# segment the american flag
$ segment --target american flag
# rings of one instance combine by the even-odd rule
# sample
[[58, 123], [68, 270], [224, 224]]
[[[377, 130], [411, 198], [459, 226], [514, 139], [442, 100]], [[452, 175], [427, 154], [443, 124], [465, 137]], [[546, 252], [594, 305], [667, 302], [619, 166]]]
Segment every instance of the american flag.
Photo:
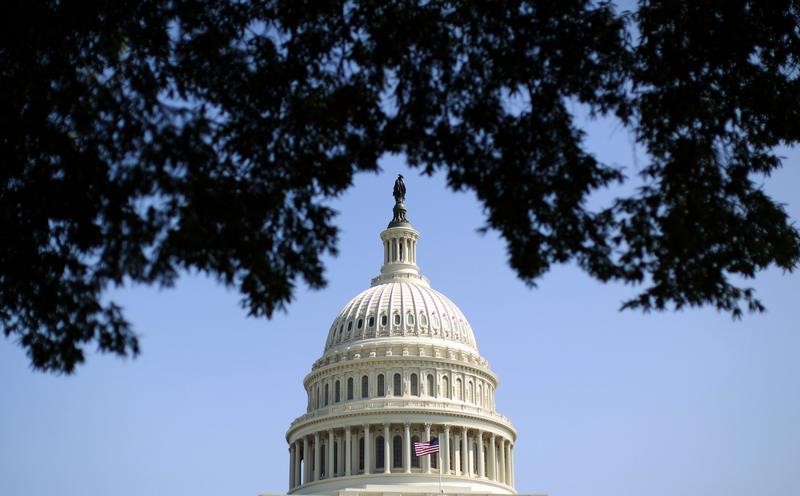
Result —
[[415, 442], [414, 444], [415, 456], [422, 456], [440, 452], [439, 451], [439, 442], [438, 438], [433, 438], [427, 442]]

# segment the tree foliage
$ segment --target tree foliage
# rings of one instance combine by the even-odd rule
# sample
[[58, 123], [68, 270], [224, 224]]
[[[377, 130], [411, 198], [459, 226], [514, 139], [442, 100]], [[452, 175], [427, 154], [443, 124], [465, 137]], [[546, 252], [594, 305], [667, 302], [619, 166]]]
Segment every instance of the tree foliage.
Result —
[[[199, 270], [239, 289], [250, 315], [268, 317], [288, 303], [299, 280], [317, 289], [325, 284], [320, 256], [335, 252], [336, 230], [326, 200], [347, 189], [355, 173], [374, 170], [385, 153], [402, 154], [422, 172], [445, 171], [451, 188], [474, 190], [487, 211], [487, 228], [497, 230], [507, 240], [510, 264], [524, 281], [532, 283], [554, 264], [573, 262], [598, 279], [638, 284], [643, 291], [622, 306], [646, 310], [711, 305], [735, 315], [764, 309], [750, 289], [736, 285], [771, 264], [792, 271], [800, 258], [800, 235], [784, 211], [754, 182], [782, 165], [774, 149], [800, 140], [800, 1], [641, 1], [634, 12], [623, 12], [611, 3], [576, 0], [540, 1], [344, 1], [22, 0], [4, 2], [0, 33], [0, 327], [26, 350], [35, 368], [70, 373], [83, 359], [86, 346], [122, 355], [139, 353], [136, 336], [117, 305], [103, 298], [108, 286], [132, 283], [171, 285], [184, 270]], [[573, 103], [618, 119], [647, 151], [647, 163], [636, 178], [597, 160], [582, 144], [583, 133], [569, 109]], [[586, 200], [593, 192], [635, 180], [642, 186], [605, 207], [590, 209]]]

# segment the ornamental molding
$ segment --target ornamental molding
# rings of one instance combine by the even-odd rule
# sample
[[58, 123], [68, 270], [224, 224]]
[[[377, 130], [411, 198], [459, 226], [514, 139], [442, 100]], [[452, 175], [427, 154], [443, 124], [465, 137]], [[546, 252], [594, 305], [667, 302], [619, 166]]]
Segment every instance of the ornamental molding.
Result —
[[[296, 432], [309, 430], [308, 434], [325, 430], [329, 428], [327, 424], [334, 423], [330, 428], [345, 428], [339, 421], [353, 420], [346, 425], [368, 425], [372, 426], [387, 423], [401, 423], [410, 415], [423, 417], [412, 422], [420, 424], [429, 423], [453, 428], [462, 426], [464, 420], [469, 421], [471, 428], [477, 429], [476, 424], [496, 427], [482, 429], [489, 433], [493, 433], [516, 440], [516, 431], [508, 418], [503, 415], [486, 411], [480, 412], [471, 412], [466, 409], [444, 409], [439, 406], [421, 406], [401, 408], [392, 405], [382, 406], [371, 405], [365, 408], [355, 409], [344, 409], [321, 413], [317, 411], [308, 413], [299, 417], [292, 422], [286, 436], [287, 442]], [[394, 420], [387, 418], [392, 416], [400, 417]]]
[[[462, 434], [462, 428], [466, 428], [467, 432], [474, 435], [477, 431], [481, 431], [481, 440], [490, 443], [493, 435], [498, 448], [508, 443], [510, 448], [514, 448], [517, 434], [514, 429], [506, 425], [501, 425], [483, 420], [477, 422], [473, 418], [469, 424], [460, 423], [455, 419], [448, 417], [448, 423], [442, 422], [432, 422], [431, 433], [438, 433], [448, 431], [451, 444], [456, 437], [460, 438]], [[399, 425], [403, 420], [382, 417], [366, 423], [361, 420], [357, 424], [337, 425], [329, 426], [327, 421], [332, 419], [323, 419], [303, 425], [293, 426], [286, 434], [286, 442], [292, 444], [310, 436], [319, 436], [322, 440], [322, 434], [326, 435], [331, 430], [335, 431], [343, 430], [347, 427], [351, 427], [351, 435], [356, 435], [360, 438], [365, 430], [376, 435], [383, 434], [383, 424]], [[410, 435], [424, 434], [424, 429], [410, 429]], [[403, 433], [403, 429], [392, 428], [391, 434]], [[412, 420], [409, 424], [422, 425], [421, 421]], [[340, 420], [347, 417], [342, 416], [335, 420]]]
[[360, 359], [390, 357], [411, 357], [444, 360], [442, 361], [467, 363], [474, 366], [490, 369], [489, 364], [487, 360], [474, 351], [457, 346], [449, 346], [441, 344], [415, 340], [411, 341], [403, 337], [396, 339], [387, 339], [377, 338], [372, 342], [353, 344], [341, 348], [328, 350], [312, 364], [312, 370], [345, 361], [356, 361]]

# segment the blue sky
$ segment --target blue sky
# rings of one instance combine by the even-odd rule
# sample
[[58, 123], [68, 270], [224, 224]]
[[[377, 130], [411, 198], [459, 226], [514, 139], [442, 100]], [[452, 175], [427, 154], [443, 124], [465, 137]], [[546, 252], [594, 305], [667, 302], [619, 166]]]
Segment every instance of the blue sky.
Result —
[[[554, 496], [752, 496], [800, 495], [800, 327], [796, 309], [800, 303], [800, 276], [769, 269], [752, 282], [769, 311], [737, 322], [711, 309], [658, 314], [618, 312], [619, 304], [636, 288], [598, 283], [571, 266], [557, 267], [532, 290], [523, 285], [507, 266], [504, 243], [493, 233], [478, 235], [484, 216], [473, 194], [448, 191], [441, 175], [429, 179], [406, 167], [398, 157], [384, 160], [382, 175], [360, 175], [346, 195], [334, 202], [341, 230], [338, 257], [327, 259], [328, 288], [316, 292], [301, 286], [287, 312], [269, 321], [246, 318], [237, 294], [204, 277], [186, 274], [174, 289], [126, 288], [109, 295], [122, 305], [141, 337], [142, 355], [134, 361], [94, 355], [73, 377], [59, 377], [32, 372], [22, 351], [12, 341], [0, 339], [0, 495], [114, 496], [175, 494], [252, 496], [260, 492], [286, 493], [288, 478], [288, 457], [284, 434], [291, 420], [305, 411], [302, 379], [322, 351], [328, 327], [340, 308], [378, 273], [382, 255], [378, 234], [391, 217], [393, 179], [398, 172], [407, 176], [409, 218], [422, 234], [418, 254], [420, 266], [435, 287], [456, 302], [471, 322], [481, 351], [501, 380], [496, 405], [518, 427], [516, 488], [521, 492], [545, 492]], [[633, 147], [627, 133], [611, 122], [588, 122], [587, 144], [600, 158], [634, 173], [647, 159]], [[763, 184], [799, 220], [800, 153], [788, 150], [784, 168]]]

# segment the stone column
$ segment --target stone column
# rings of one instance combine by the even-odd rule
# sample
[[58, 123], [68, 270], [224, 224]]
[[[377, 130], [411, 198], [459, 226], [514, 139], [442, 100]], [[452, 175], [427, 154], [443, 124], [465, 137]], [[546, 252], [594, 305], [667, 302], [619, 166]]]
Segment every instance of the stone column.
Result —
[[327, 466], [328, 464], [327, 477], [328, 479], [333, 478], [335, 473], [335, 469], [334, 458], [335, 460], [334, 452], [335, 442], [333, 429], [329, 429], [328, 432], [329, 445], [328, 448], [328, 455]]
[[498, 482], [506, 484], [505, 459], [505, 440], [501, 437], [499, 440], [499, 445], [498, 450], [499, 454], [498, 471]]
[[299, 442], [300, 441], [295, 441], [294, 445], [295, 451], [295, 461], [294, 478], [293, 487], [296, 487], [302, 484], [301, 479], [302, 481], [300, 470], [301, 472], [300, 453], [301, 448]]
[[453, 429], [453, 475], [459, 475], [461, 470], [461, 436], [456, 429]]
[[289, 463], [290, 467], [289, 468], [289, 487], [290, 491], [294, 486], [295, 474], [295, 447], [293, 443], [289, 447], [290, 460]]
[[309, 441], [307, 436], [303, 436], [303, 469], [304, 467], [303, 482], [304, 484], [310, 482], [310, 466], [311, 466], [309, 454], [310, 450]]
[[[431, 455], [427, 455], [422, 458], [422, 467], [425, 473], [431, 473], [431, 457], [436, 455], [431, 453]], [[424, 423], [425, 430], [425, 434], [424, 441], [429, 443], [431, 439], [430, 435], [431, 427], [431, 423]]]
[[403, 457], [404, 473], [411, 473], [411, 466], [410, 425], [409, 423], [404, 423], [403, 440]]
[[370, 436], [370, 428], [369, 424], [365, 424], [364, 427], [364, 474], [369, 474], [371, 465], [370, 448], [371, 443]]
[[314, 448], [313, 446], [314, 456], [313, 479], [315, 481], [320, 480], [321, 476], [321, 459], [320, 440], [320, 436], [318, 432], [314, 434]]
[[340, 434], [336, 437], [339, 448], [336, 453], [339, 453], [339, 463], [336, 464], [336, 472], [340, 478], [344, 476], [344, 434]]
[[352, 437], [350, 425], [345, 428], [345, 476], [350, 476], [352, 472], [352, 443]]
[[510, 452], [511, 448], [511, 441], [509, 440], [505, 445], [505, 463], [506, 485], [512, 485], [512, 477], [511, 454]]
[[478, 430], [477, 435], [477, 448], [478, 450], [477, 457], [478, 477], [485, 478], [485, 460], [483, 439], [483, 435], [482, 431]]
[[462, 476], [471, 477], [471, 468], [469, 464], [469, 440], [467, 434], [467, 426], [462, 426], [461, 443], [462, 448], [461, 451], [461, 472]]
[[389, 424], [383, 424], [383, 473], [387, 474], [392, 471], [392, 448], [389, 442]]
[[514, 452], [514, 445], [510, 444], [509, 447], [509, 476], [512, 487], [515, 485], [515, 475]]
[[496, 443], [496, 437], [493, 432], [490, 437], [489, 444], [489, 461], [488, 465], [489, 471], [489, 478], [496, 481], [498, 480], [497, 471]]
[[450, 469], [450, 455], [449, 425], [443, 425], [443, 440], [444, 442], [442, 446], [440, 446], [440, 450], [443, 454], [442, 459], [442, 473], [448, 474]]

